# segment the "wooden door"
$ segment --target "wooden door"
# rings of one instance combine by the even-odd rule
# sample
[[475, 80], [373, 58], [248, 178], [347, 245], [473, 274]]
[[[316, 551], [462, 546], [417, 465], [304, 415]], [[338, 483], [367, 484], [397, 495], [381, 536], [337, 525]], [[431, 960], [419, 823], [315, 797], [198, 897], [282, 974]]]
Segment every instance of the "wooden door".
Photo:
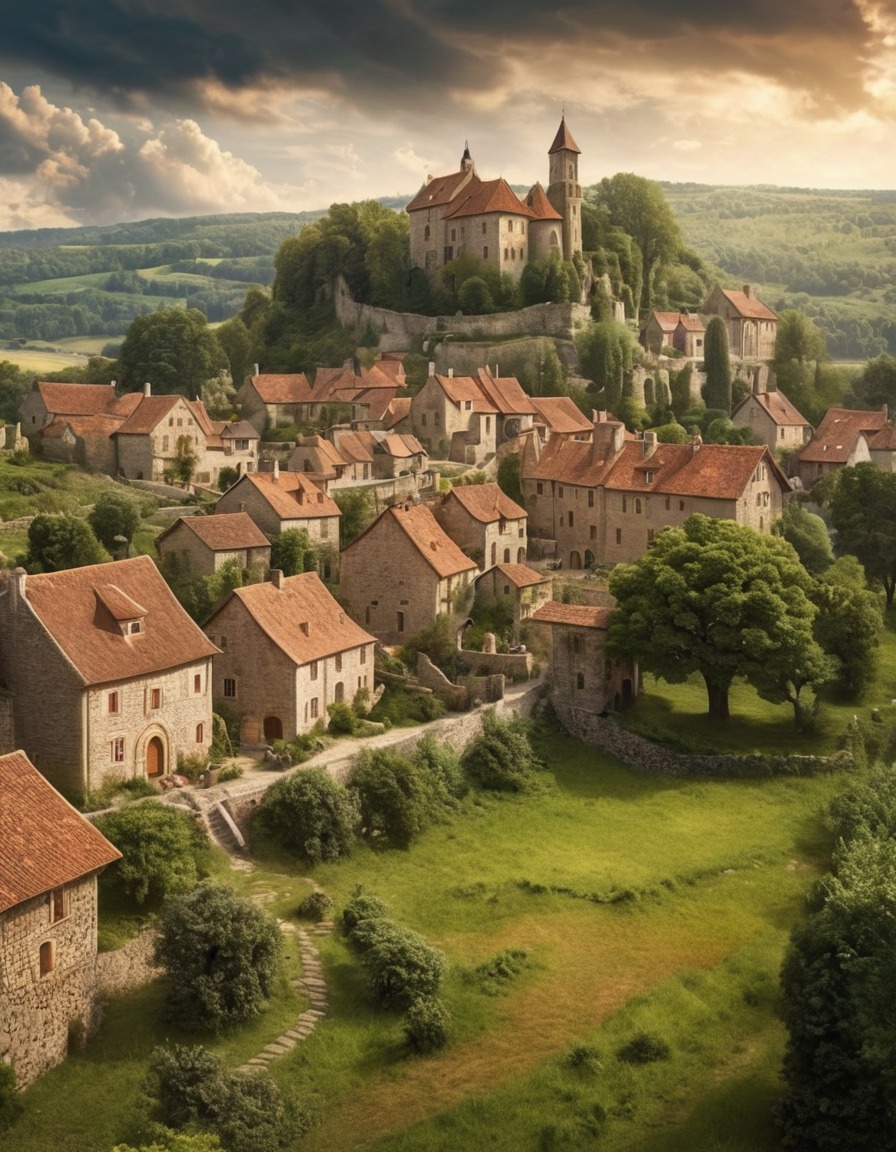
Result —
[[163, 774], [165, 770], [164, 755], [164, 748], [161, 739], [155, 735], [150, 740], [147, 746], [146, 755], [146, 773], [147, 777], [156, 777]]

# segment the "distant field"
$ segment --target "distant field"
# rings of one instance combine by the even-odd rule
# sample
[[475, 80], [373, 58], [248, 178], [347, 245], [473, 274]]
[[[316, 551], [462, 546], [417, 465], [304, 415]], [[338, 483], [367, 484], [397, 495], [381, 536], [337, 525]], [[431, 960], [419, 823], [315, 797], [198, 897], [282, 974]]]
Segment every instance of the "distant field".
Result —
[[[0, 348], [0, 361], [8, 361], [23, 369], [37, 373], [57, 371], [67, 367], [84, 364], [85, 356], [73, 350], [69, 352], [42, 350]], [[109, 339], [104, 337], [102, 343]]]

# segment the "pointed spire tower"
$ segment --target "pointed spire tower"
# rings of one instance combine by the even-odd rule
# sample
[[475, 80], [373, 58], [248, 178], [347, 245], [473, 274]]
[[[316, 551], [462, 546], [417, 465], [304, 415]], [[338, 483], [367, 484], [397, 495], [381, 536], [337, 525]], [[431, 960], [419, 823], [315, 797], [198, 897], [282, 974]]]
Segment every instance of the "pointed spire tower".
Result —
[[549, 186], [546, 194], [552, 206], [563, 217], [563, 258], [569, 261], [575, 252], [582, 250], [581, 227], [582, 190], [578, 180], [578, 159], [580, 152], [566, 124], [564, 112], [554, 140], [549, 150]]

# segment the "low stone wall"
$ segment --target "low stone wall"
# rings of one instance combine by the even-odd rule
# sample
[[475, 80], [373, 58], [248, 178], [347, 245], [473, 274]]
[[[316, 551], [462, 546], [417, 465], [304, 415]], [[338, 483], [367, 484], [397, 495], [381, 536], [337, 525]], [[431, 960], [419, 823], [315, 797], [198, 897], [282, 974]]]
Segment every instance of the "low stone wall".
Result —
[[760, 754], [735, 755], [731, 754], [693, 755], [678, 753], [621, 728], [612, 718], [593, 715], [555, 701], [555, 709], [562, 724], [573, 736], [597, 747], [632, 766], [654, 774], [685, 777], [726, 778], [750, 778], [783, 775], [806, 776], [835, 771], [852, 770], [855, 766], [853, 753], [842, 751], [831, 757], [800, 755], [767, 756]]
[[145, 929], [142, 933], [118, 950], [97, 954], [97, 981], [100, 994], [107, 997], [121, 995], [139, 987], [161, 975], [163, 970], [152, 963], [154, 936], [152, 929]]
[[459, 654], [461, 659], [470, 669], [472, 674], [479, 676], [494, 674], [501, 674], [514, 681], [529, 679], [534, 658], [531, 653], [489, 653], [464, 649]]
[[432, 662], [424, 653], [418, 652], [415, 672], [417, 679], [422, 686], [428, 688], [453, 711], [462, 711], [470, 707], [470, 697], [468, 689], [461, 685], [453, 684]]

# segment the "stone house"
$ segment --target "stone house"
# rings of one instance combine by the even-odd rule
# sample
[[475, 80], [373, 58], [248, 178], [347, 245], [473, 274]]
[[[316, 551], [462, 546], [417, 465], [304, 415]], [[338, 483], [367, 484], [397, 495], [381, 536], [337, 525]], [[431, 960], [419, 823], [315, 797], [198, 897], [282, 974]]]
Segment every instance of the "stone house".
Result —
[[888, 422], [879, 431], [872, 434], [868, 440], [869, 453], [871, 461], [874, 465], [883, 471], [896, 472], [896, 426]]
[[98, 1024], [100, 1015], [96, 970], [97, 940], [97, 876], [101, 870], [121, 857], [121, 853], [47, 782], [21, 750], [0, 757], [0, 1060], [13, 1067], [20, 1089], [67, 1056], [73, 1033], [89, 1036]]
[[635, 662], [612, 660], [605, 653], [606, 635], [613, 609], [589, 605], [575, 605], [549, 601], [535, 612], [530, 619], [531, 623], [542, 627], [550, 639], [552, 675], [552, 701], [561, 721], [567, 724], [579, 713], [599, 715], [610, 708], [619, 711], [632, 702], [638, 694], [639, 680], [638, 666]]
[[477, 379], [483, 393], [493, 404], [497, 412], [496, 445], [500, 446], [505, 440], [513, 438], [532, 429], [537, 411], [532, 399], [524, 391], [515, 377], [499, 377], [497, 364], [493, 374], [487, 366], [478, 370]]
[[516, 624], [526, 620], [552, 597], [552, 579], [523, 564], [515, 563], [499, 563], [484, 572], [475, 582], [477, 603], [488, 604], [503, 598], [511, 600], [514, 607], [514, 619]]
[[198, 576], [212, 575], [229, 560], [236, 560], [241, 569], [252, 569], [262, 578], [270, 567], [271, 543], [246, 512], [237, 512], [204, 516], [200, 515], [178, 518], [156, 538], [155, 545], [164, 570], [166, 564], [176, 565], [180, 571]]
[[359, 536], [342, 551], [340, 569], [340, 595], [354, 618], [385, 644], [401, 643], [433, 623], [437, 615], [465, 611], [472, 594], [471, 584], [480, 571], [477, 566], [445, 533], [427, 506], [402, 504], [389, 507]]
[[732, 411], [731, 420], [736, 427], [749, 427], [757, 441], [764, 443], [772, 454], [798, 452], [812, 437], [812, 427], [787, 397], [773, 386], [763, 391], [755, 389]]
[[100, 425], [80, 425], [87, 418], [105, 417], [110, 423], [110, 431], [128, 417], [140, 401], [140, 394], [128, 394], [118, 396], [114, 385], [61, 383], [37, 381], [24, 398], [21, 407], [22, 432], [28, 439], [31, 452], [38, 455], [42, 452], [43, 431], [58, 421], [58, 427], [53, 437], [61, 437], [65, 419], [73, 419], [72, 429], [75, 437], [81, 434], [81, 428], [95, 434]]
[[38, 437], [33, 437], [29, 444], [37, 445], [30, 450], [38, 452], [46, 461], [77, 465], [83, 468], [113, 475], [117, 473], [117, 456], [114, 435], [123, 422], [122, 417], [104, 414], [86, 416], [58, 416], [43, 428]]
[[482, 464], [495, 453], [497, 445], [498, 409], [492, 400], [486, 396], [477, 380], [468, 376], [454, 376], [452, 369], [445, 375], [436, 374], [431, 364], [429, 378], [411, 400], [410, 419], [412, 433], [425, 447], [431, 457], [475, 465]]
[[149, 384], [132, 413], [113, 434], [116, 445], [118, 473], [129, 479], [163, 480], [179, 456], [187, 452], [194, 456], [193, 479], [198, 484], [215, 485], [223, 467], [235, 468], [239, 472], [253, 472], [257, 465], [257, 435], [248, 421], [232, 426], [210, 419], [201, 401], [190, 401], [179, 395], [152, 396]]
[[778, 319], [776, 313], [765, 305], [755, 294], [750, 285], [745, 285], [740, 292], [723, 289], [718, 286], [711, 292], [700, 311], [707, 317], [720, 316], [724, 321], [728, 330], [729, 348], [731, 356], [743, 360], [773, 360]]
[[[297, 437], [295, 446], [287, 460], [287, 470], [305, 473], [327, 491], [335, 488], [351, 486], [369, 481], [371, 460], [359, 462], [351, 461], [326, 437], [319, 435]], [[365, 475], [364, 463], [368, 465]]]
[[582, 187], [578, 182], [578, 160], [580, 152], [563, 118], [549, 150], [549, 185], [546, 193], [537, 182], [522, 201], [503, 178], [481, 181], [468, 147], [464, 149], [458, 171], [444, 176], [430, 177], [406, 208], [409, 217], [411, 265], [432, 273], [466, 252], [518, 280], [528, 262], [557, 256], [569, 260], [582, 249], [581, 230]]
[[286, 578], [276, 569], [268, 582], [237, 588], [205, 624], [206, 635], [221, 649], [214, 666], [214, 697], [238, 708], [242, 715], [242, 739], [247, 744], [291, 738], [327, 720], [327, 707], [335, 702], [351, 703], [358, 690], [373, 688], [375, 640], [339, 606], [314, 572]]
[[564, 438], [577, 438], [590, 437], [592, 429], [592, 421], [585, 416], [570, 397], [531, 397], [532, 404], [535, 409], [533, 424], [541, 441], [545, 442], [553, 436]]
[[556, 542], [556, 554], [563, 565], [572, 569], [637, 560], [661, 529], [680, 524], [693, 513], [731, 519], [767, 534], [782, 511], [784, 495], [791, 487], [765, 446], [704, 445], [698, 438], [688, 445], [659, 444], [650, 432], [641, 440], [626, 440], [624, 425], [598, 412], [590, 442], [551, 439], [537, 463], [521, 477], [531, 536]]
[[654, 356], [659, 356], [664, 347], [672, 348], [681, 353], [684, 358], [695, 360], [702, 360], [704, 356], [705, 323], [695, 312], [667, 312], [654, 309], [641, 330], [640, 338], [643, 347]]
[[98, 789], [106, 779], [155, 778], [175, 771], [179, 753], [207, 755], [212, 739], [211, 659], [216, 650], [177, 602], [152, 560], [147, 555], [130, 559], [31, 576], [16, 568], [0, 593], [0, 678], [12, 697], [15, 742], [59, 789], [71, 796]]
[[243, 419], [248, 420], [262, 436], [268, 427], [289, 426], [301, 422], [308, 407], [312, 402], [312, 388], [305, 373], [283, 374], [259, 374], [256, 367], [256, 373], [246, 379], [236, 394], [235, 403]]
[[888, 410], [886, 404], [878, 411], [849, 410], [840, 408], [828, 409], [813, 436], [796, 457], [796, 471], [804, 488], [809, 489], [822, 477], [841, 468], [871, 461], [871, 442], [886, 429]]
[[500, 562], [507, 564], [524, 564], [527, 552], [527, 513], [505, 494], [496, 483], [455, 486], [442, 497], [434, 509], [436, 520], [453, 541], [484, 570]]
[[281, 471], [276, 461], [272, 472], [246, 473], [220, 497], [216, 505], [216, 513], [246, 512], [266, 536], [273, 537], [290, 528], [305, 529], [313, 546], [323, 553], [338, 549], [340, 509], [332, 498], [302, 472]]

